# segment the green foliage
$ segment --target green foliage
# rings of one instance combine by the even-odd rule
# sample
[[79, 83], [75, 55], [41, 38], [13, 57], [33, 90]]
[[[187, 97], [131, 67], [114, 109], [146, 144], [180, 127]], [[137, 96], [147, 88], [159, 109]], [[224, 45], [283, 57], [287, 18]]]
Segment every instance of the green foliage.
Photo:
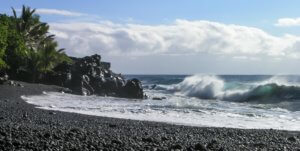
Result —
[[17, 32], [16, 30], [11, 30], [9, 35], [8, 36], [8, 44], [6, 52], [6, 61], [10, 68], [12, 70], [16, 71], [21, 67], [25, 65], [26, 65], [26, 56], [27, 56], [29, 51], [27, 47], [26, 46], [25, 42], [22, 38]]
[[4, 63], [4, 58], [5, 52], [7, 45], [7, 26], [6, 26], [2, 24], [0, 24], [0, 70], [6, 68], [7, 66], [5, 62]]
[[32, 81], [35, 81], [37, 77], [43, 73], [51, 72], [54, 67], [60, 63], [65, 61], [67, 62], [71, 62], [71, 60], [63, 51], [63, 49], [58, 49], [57, 43], [54, 39], [54, 35], [49, 35], [49, 25], [40, 21], [40, 17], [35, 14], [35, 10], [24, 6], [19, 17], [16, 12], [12, 7], [13, 12], [13, 16], [0, 15], [0, 69], [9, 69], [10, 73], [17, 74], [20, 69], [24, 70], [31, 74], [33, 78]]
[[5, 58], [5, 53], [8, 46], [8, 42], [9, 26], [9, 21], [10, 21], [8, 16], [5, 15], [1, 15], [0, 13], [0, 70], [6, 69], [8, 67], [5, 61], [4, 62]]
[[39, 49], [41, 51], [39, 51], [41, 63], [39, 67], [39, 71], [43, 73], [45, 73], [51, 71], [55, 66], [64, 61], [69, 62], [71, 62], [71, 59], [64, 54], [63, 49], [57, 50], [56, 51], [57, 44], [56, 42], [48, 41], [47, 40], [43, 46]]

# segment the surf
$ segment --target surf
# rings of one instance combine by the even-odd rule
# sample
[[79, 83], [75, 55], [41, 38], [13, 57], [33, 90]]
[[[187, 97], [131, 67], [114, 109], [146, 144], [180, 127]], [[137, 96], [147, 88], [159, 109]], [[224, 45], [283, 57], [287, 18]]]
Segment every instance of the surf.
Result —
[[245, 102], [269, 102], [292, 101], [296, 101], [300, 99], [300, 86], [297, 84], [293, 84], [289, 82], [285, 79], [281, 77], [274, 76], [266, 80], [249, 83], [233, 82], [228, 82], [218, 76], [214, 75], [192, 75], [194, 76], [189, 76], [183, 79], [183, 81], [177, 84], [167, 85], [160, 85], [155, 88], [157, 90], [165, 90], [173, 93], [176, 95], [181, 95], [191, 97], [195, 97], [201, 99], [208, 99], [228, 101]]
[[[56, 110], [66, 112], [73, 112], [83, 114], [137, 120], [141, 120], [163, 122], [182, 125], [199, 126], [204, 126], [254, 129], [270, 129], [268, 128], [300, 131], [300, 98], [299, 94], [300, 90], [299, 85], [300, 77], [282, 76], [245, 76], [235, 75], [231, 76], [213, 75], [204, 75], [198, 74], [189, 76], [167, 75], [137, 75], [139, 76], [132, 75], [129, 78], [135, 77], [141, 79], [145, 88], [145, 92], [148, 96], [148, 99], [141, 100], [98, 96], [81, 96], [51, 92], [46, 92], [42, 95], [28, 96], [21, 96], [25, 101], [36, 106], [38, 108], [49, 110]], [[161, 100], [153, 100], [153, 98], [165, 98]]]

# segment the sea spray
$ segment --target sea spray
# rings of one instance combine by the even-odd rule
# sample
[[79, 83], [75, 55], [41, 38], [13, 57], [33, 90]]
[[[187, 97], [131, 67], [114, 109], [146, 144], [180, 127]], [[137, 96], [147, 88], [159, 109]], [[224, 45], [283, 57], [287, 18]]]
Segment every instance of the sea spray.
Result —
[[205, 99], [215, 99], [223, 95], [224, 91], [224, 81], [215, 76], [203, 75], [195, 75], [186, 78], [180, 83], [174, 86], [174, 91], [178, 91], [177, 92], [191, 97], [195, 97]]
[[162, 90], [164, 89], [177, 95], [184, 95], [190, 97], [196, 97], [200, 99], [215, 99], [227, 101], [236, 101], [240, 102], [251, 101], [268, 101], [266, 102], [275, 101], [283, 101], [296, 100], [300, 99], [300, 86], [297, 84], [288, 82], [285, 78], [275, 76], [263, 81], [259, 81], [252, 83], [245, 83], [243, 84], [235, 82], [230, 83], [225, 81], [219, 77], [214, 75], [195, 75], [186, 77], [183, 81], [177, 84], [169, 85], [160, 85], [156, 88]]
[[[285, 77], [267, 76], [227, 76], [205, 75], [183, 76], [167, 76], [161, 75], [151, 76], [135, 76], [144, 82], [145, 87], [145, 91], [149, 98], [145, 100], [134, 100], [121, 98], [92, 96], [80, 96], [67, 94], [48, 92], [42, 95], [30, 96], [23, 96], [21, 97], [29, 103], [34, 104], [39, 108], [50, 110], [56, 110], [68, 112], [74, 112], [84, 114], [109, 117], [162, 122], [187, 125], [241, 128], [256, 128], [294, 130], [300, 130], [300, 102], [298, 98], [299, 90], [297, 78], [292, 77], [292, 82], [289, 76]], [[153, 97], [167, 98], [162, 100], [152, 100]], [[250, 98], [250, 95], [252, 100], [246, 100]]]

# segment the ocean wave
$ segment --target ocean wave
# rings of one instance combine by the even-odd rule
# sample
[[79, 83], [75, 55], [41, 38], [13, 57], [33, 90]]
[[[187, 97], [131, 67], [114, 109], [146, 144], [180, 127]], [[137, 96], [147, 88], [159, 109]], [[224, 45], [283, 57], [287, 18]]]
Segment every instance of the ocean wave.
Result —
[[[248, 102], [249, 101], [259, 101], [272, 102], [285, 101], [300, 100], [300, 86], [294, 83], [290, 83], [282, 77], [275, 76], [263, 81], [252, 83], [242, 86], [239, 84], [235, 84], [226, 82], [218, 76], [212, 75], [194, 75], [192, 76], [186, 77], [183, 81], [177, 84], [169, 85], [159, 85], [154, 88], [157, 90], [165, 90], [174, 93], [178, 95], [182, 95], [190, 97], [194, 97], [202, 99], [214, 99], [230, 101]], [[230, 88], [227, 86], [230, 85]]]

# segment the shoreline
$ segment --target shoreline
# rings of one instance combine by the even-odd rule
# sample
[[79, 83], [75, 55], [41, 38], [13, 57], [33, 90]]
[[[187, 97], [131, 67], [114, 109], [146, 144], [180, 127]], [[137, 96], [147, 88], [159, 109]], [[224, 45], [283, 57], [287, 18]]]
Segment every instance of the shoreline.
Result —
[[40, 150], [51, 149], [68, 150], [72, 149], [79, 150], [96, 150], [105, 149], [128, 150], [170, 150], [174, 149], [185, 150], [246, 150], [255, 150], [259, 149], [276, 150], [300, 150], [300, 132], [268, 129], [261, 130], [253, 129], [220, 128], [212, 127], [201, 127], [187, 126], [147, 121], [138, 121], [134, 120], [94, 116], [81, 114], [39, 109], [21, 99], [21, 95], [39, 95], [44, 91], [55, 92], [60, 91], [61, 87], [51, 85], [33, 84], [18, 82], [25, 86], [23, 87], [4, 85], [0, 85], [0, 150], [25, 149]]
[[[285, 131], [289, 133], [300, 133], [300, 130], [289, 129], [283, 128], [282, 129], [278, 128], [254, 128], [248, 127], [222, 126], [216, 126], [200, 124], [184, 123], [179, 122], [175, 120], [170, 121], [166, 120], [161, 120], [137, 118], [122, 116], [123, 117], [117, 116], [112, 116], [108, 114], [104, 115], [98, 114], [99, 113], [94, 113], [82, 111], [78, 112], [79, 111], [74, 111], [59, 109], [54, 109], [51, 107], [46, 107], [40, 106], [35, 104], [30, 101], [28, 103], [27, 99], [26, 101], [27, 97], [35, 96], [46, 95], [50, 93], [56, 93], [60, 96], [60, 92], [46, 91], [48, 92], [43, 92], [43, 94], [33, 95], [26, 95], [21, 96], [22, 100], [23, 100], [27, 103], [33, 105], [35, 108], [50, 111], [54, 111], [66, 113], [70, 113], [83, 115], [90, 116], [100, 117], [107, 118], [111, 118], [119, 120], [128, 120], [146, 122], [150, 122], [167, 124], [181, 126], [193, 127], [208, 128], [226, 128], [231, 129], [250, 130], [272, 130]], [[140, 101], [142, 100], [138, 100], [134, 99], [129, 101]], [[103, 98], [103, 96], [100, 100], [104, 99], [107, 97]], [[73, 94], [68, 94], [71, 95], [75, 95]], [[115, 98], [113, 97], [108, 97], [111, 98]], [[55, 104], [54, 107], [56, 106]]]

